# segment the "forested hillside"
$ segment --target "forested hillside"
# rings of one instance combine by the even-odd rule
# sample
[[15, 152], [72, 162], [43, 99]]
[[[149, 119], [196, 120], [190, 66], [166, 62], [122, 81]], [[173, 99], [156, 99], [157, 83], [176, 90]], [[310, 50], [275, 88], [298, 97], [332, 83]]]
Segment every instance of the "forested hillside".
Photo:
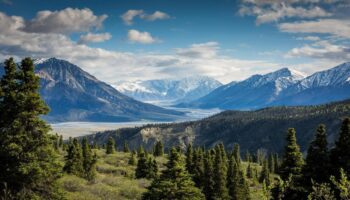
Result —
[[343, 118], [350, 115], [350, 100], [345, 101], [316, 106], [280, 107], [274, 107], [253, 111], [226, 111], [208, 118], [199, 121], [168, 124], [147, 125], [142, 127], [132, 128], [128, 128], [98, 133], [88, 137], [90, 141], [95, 141], [101, 144], [105, 142], [110, 135], [121, 145], [126, 140], [133, 148], [142, 145], [148, 149], [157, 140], [162, 140], [166, 147], [177, 145], [184, 147], [188, 144], [192, 143], [197, 146], [202, 146], [211, 147], [219, 142], [223, 142], [227, 147], [231, 148], [234, 143], [239, 143], [243, 151], [249, 150], [254, 152], [258, 149], [265, 149], [280, 153], [284, 144], [284, 138], [286, 130], [290, 127], [295, 127], [297, 132], [302, 151], [306, 149], [313, 136], [316, 127], [321, 123], [326, 124], [328, 136], [331, 145], [338, 134], [338, 128]]

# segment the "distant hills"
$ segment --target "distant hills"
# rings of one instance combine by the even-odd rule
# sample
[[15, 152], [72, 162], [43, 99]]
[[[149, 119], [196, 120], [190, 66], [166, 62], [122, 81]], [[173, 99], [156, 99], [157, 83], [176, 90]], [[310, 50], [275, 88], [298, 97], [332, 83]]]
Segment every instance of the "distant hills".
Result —
[[223, 85], [218, 81], [212, 78], [205, 76], [191, 76], [186, 78], [178, 79], [168, 79], [150, 80], [142, 81], [120, 82], [116, 84], [116, 88], [122, 93], [140, 101], [149, 102], [171, 104], [186, 103], [195, 100], [208, 94], [215, 89]]
[[252, 110], [270, 106], [285, 105], [315, 105], [329, 102], [342, 100], [350, 98], [350, 61], [328, 70], [318, 72], [306, 77], [302, 73], [286, 68], [281, 69], [277, 71], [263, 75], [254, 75], [247, 79], [239, 82], [234, 82], [220, 87], [203, 97], [188, 103], [183, 103], [176, 106], [181, 107], [206, 108], [218, 108], [226, 110]]
[[337, 138], [342, 120], [346, 117], [350, 115], [350, 100], [345, 101], [315, 106], [277, 107], [273, 107], [252, 111], [226, 111], [208, 118], [197, 121], [180, 123], [148, 125], [142, 127], [132, 128], [126, 128], [113, 131], [107, 131], [88, 136], [89, 140], [104, 144], [109, 136], [113, 136], [120, 148], [126, 140], [132, 148], [136, 148], [141, 145], [146, 148], [151, 149], [157, 140], [162, 140], [166, 147], [177, 146], [186, 147], [190, 142], [197, 146], [212, 147], [219, 142], [223, 142], [227, 148], [232, 148], [235, 143], [239, 143], [243, 154], [247, 150], [254, 152], [258, 149], [263, 149], [274, 152], [282, 152], [283, 150], [287, 129], [291, 127], [296, 128], [298, 142], [301, 146], [302, 151], [306, 150], [307, 146], [314, 136], [315, 131], [318, 125], [322, 123], [326, 125], [327, 129], [328, 138], [331, 144]]
[[77, 66], [67, 61], [54, 58], [48, 59], [40, 59], [34, 61], [36, 74], [40, 77], [41, 84], [40, 93], [42, 97], [51, 109], [51, 112], [44, 118], [51, 122], [68, 121], [102, 121], [107, 122], [134, 121], [145, 120], [168, 121], [172, 121], [181, 117], [183, 113], [162, 108], [135, 100], [121, 93], [111, 86], [97, 79]]

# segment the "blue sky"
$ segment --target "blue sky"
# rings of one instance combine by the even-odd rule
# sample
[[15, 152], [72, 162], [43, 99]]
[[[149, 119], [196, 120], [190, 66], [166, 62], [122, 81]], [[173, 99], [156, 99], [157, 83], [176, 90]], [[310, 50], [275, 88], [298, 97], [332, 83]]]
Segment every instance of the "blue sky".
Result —
[[343, 62], [350, 61], [350, 11], [350, 4], [348, 0], [203, 0], [119, 0], [115, 1], [75, 0], [44, 1], [34, 0], [19, 1], [13, 0], [2, 0], [0, 4], [0, 60], [12, 56], [19, 59], [25, 56], [39, 57], [56, 57], [71, 61], [102, 80], [112, 84], [125, 80], [169, 78], [176, 78], [194, 75], [205, 75], [213, 77], [225, 83], [235, 80], [240, 80], [257, 73], [267, 73], [283, 67], [289, 67], [308, 74], [332, 67]]

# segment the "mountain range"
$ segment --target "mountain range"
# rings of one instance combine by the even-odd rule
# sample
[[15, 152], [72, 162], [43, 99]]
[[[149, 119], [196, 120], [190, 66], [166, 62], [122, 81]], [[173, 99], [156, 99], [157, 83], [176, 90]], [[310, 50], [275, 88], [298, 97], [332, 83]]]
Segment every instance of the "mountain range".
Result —
[[180, 79], [166, 79], [154, 80], [138, 81], [120, 82], [116, 84], [116, 89], [124, 94], [129, 96], [140, 101], [164, 104], [171, 104], [186, 103], [195, 100], [208, 94], [215, 89], [223, 85], [218, 81], [212, 78], [205, 76], [193, 76]]
[[191, 143], [195, 146], [210, 148], [221, 142], [223, 142], [228, 149], [232, 149], [235, 143], [239, 144], [243, 153], [248, 150], [255, 153], [259, 149], [272, 152], [283, 152], [287, 130], [292, 127], [296, 129], [297, 140], [301, 147], [301, 150], [305, 152], [309, 144], [314, 137], [315, 131], [319, 124], [326, 124], [328, 140], [332, 146], [335, 140], [338, 136], [340, 129], [342, 120], [346, 117], [350, 116], [350, 99], [345, 101], [314, 106], [284, 106], [272, 107], [250, 111], [225, 111], [221, 113], [201, 120], [179, 123], [146, 125], [141, 127], [127, 128], [102, 132], [88, 136], [89, 142], [96, 142], [100, 144], [105, 144], [110, 136], [114, 138], [120, 148], [126, 140], [132, 149], [136, 149], [140, 146], [150, 150], [152, 149], [156, 141], [162, 140], [166, 148], [174, 146], [179, 146], [184, 148]]
[[83, 70], [79, 67], [67, 61], [53, 58], [47, 59], [38, 59], [34, 61], [35, 69], [36, 74], [40, 77], [40, 94], [51, 110], [47, 116], [42, 116], [50, 122], [71, 121], [109, 121], [113, 122], [126, 121], [155, 120], [160, 121], [172, 121], [181, 117], [184, 113], [166, 109], [156, 106], [138, 101], [121, 93], [111, 86], [99, 80]]
[[270, 106], [285, 105], [315, 105], [335, 101], [343, 100], [350, 97], [350, 62], [348, 62], [327, 70], [318, 72], [306, 77], [300, 72], [286, 68], [283, 68], [277, 71], [263, 75], [254, 75], [243, 81], [229, 83], [220, 87], [203, 97], [188, 103], [177, 104], [178, 107], [205, 108], [219, 108], [225, 110], [252, 110]]

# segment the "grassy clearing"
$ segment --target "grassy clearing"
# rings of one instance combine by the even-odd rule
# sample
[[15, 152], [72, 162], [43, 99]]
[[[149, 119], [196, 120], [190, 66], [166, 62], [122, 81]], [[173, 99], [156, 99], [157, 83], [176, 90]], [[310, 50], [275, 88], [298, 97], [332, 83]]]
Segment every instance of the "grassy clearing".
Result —
[[[135, 170], [136, 166], [132, 166], [127, 163], [130, 156], [130, 153], [117, 152], [113, 154], [107, 155], [104, 150], [94, 150], [98, 156], [97, 168], [97, 176], [95, 181], [89, 182], [82, 178], [72, 175], [65, 174], [58, 182], [60, 187], [66, 192], [67, 199], [72, 200], [116, 200], [114, 199], [123, 200], [136, 200], [141, 199], [142, 193], [146, 191], [146, 187], [150, 184], [151, 181], [146, 179], [135, 179]], [[262, 186], [255, 180], [249, 179], [252, 200], [262, 200]], [[167, 161], [166, 156], [156, 158], [160, 171], [164, 169]], [[252, 164], [252, 166], [257, 168], [259, 174], [260, 173], [261, 167], [256, 164]], [[243, 161], [242, 166], [245, 170], [248, 164]]]

